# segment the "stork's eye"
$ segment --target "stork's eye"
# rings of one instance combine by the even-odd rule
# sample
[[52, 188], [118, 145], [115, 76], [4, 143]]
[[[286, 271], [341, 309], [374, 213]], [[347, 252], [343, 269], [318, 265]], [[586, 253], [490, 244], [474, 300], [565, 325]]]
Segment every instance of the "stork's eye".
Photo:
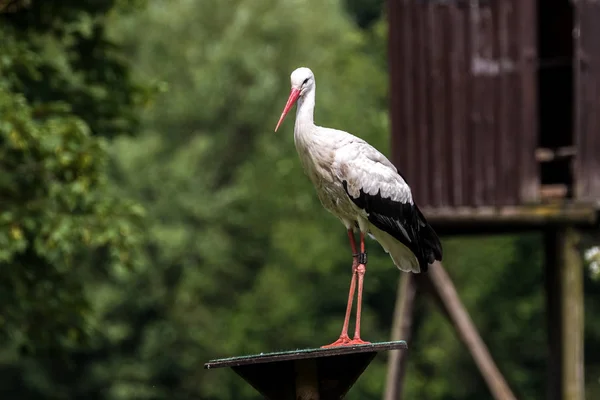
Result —
[[304, 85], [308, 82], [309, 78], [306, 78], [303, 82], [302, 86], [303, 85]]

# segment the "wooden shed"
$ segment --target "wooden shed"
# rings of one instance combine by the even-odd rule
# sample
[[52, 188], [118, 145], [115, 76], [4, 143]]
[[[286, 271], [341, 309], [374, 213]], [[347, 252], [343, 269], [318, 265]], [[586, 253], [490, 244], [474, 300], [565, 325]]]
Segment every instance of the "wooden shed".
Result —
[[[545, 285], [549, 342], [547, 399], [584, 399], [583, 358], [583, 269], [578, 242], [580, 228], [598, 229], [600, 203], [600, 0], [388, 0], [389, 38], [390, 97], [393, 161], [402, 171], [413, 190], [414, 198], [440, 234], [506, 232], [525, 229], [543, 231], [546, 252]], [[423, 277], [403, 277], [393, 330], [403, 337], [409, 337], [413, 298], [420, 279], [435, 289], [454, 325], [469, 348], [478, 365], [488, 365], [481, 369], [495, 399], [514, 398], [464, 309], [441, 263]], [[398, 399], [401, 392], [404, 360], [390, 358], [386, 399]]]
[[575, 210], [573, 217], [588, 221], [600, 198], [600, 19], [600, 2], [592, 0], [550, 0], [539, 3], [533, 0], [397, 0], [388, 2], [391, 94], [392, 143], [397, 163], [414, 189], [415, 197], [431, 217], [446, 225], [462, 218], [504, 213], [522, 215], [515, 207], [561, 201]]

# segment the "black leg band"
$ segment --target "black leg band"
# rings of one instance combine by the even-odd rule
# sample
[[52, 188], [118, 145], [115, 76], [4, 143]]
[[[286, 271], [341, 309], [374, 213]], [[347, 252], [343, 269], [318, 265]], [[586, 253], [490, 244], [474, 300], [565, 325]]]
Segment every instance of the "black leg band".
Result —
[[352, 256], [357, 257], [358, 264], [366, 265], [367, 263], [367, 252], [363, 252], [361, 253], [355, 254]]

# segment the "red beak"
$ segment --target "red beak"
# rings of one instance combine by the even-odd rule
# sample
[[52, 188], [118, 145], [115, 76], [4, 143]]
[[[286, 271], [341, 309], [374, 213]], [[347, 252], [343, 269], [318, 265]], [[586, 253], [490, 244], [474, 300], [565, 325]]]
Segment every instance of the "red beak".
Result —
[[275, 132], [277, 132], [278, 128], [285, 118], [287, 114], [296, 102], [300, 94], [300, 90], [295, 88], [292, 88], [288, 99], [284, 109], [282, 113], [275, 129]]

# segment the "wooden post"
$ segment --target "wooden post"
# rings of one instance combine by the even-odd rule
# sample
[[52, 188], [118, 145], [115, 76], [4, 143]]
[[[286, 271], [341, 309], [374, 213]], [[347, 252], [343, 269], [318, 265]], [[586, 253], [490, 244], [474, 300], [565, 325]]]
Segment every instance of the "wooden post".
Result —
[[575, 229], [571, 227], [562, 227], [549, 230], [545, 233], [546, 273], [546, 287], [548, 322], [549, 357], [547, 398], [553, 400], [584, 400], [584, 307], [583, 284], [583, 267], [578, 248], [579, 236]]
[[444, 269], [441, 263], [435, 262], [429, 269], [427, 276], [433, 286], [436, 295], [439, 297], [440, 303], [447, 313], [459, 336], [470, 352], [489, 388], [494, 398], [498, 400], [516, 400], [506, 381], [495, 364], [486, 346], [477, 331], [468, 313], [462, 303], [450, 278]]
[[[410, 344], [412, 330], [412, 319], [417, 288], [416, 279], [412, 273], [403, 273], [399, 281], [391, 337], [391, 341], [403, 340]], [[383, 399], [386, 400], [400, 400], [402, 397], [403, 385], [406, 369], [407, 356], [406, 352], [390, 352], [388, 359], [388, 366], [386, 382], [386, 388]]]
[[561, 266], [561, 279], [562, 288], [561, 292], [562, 312], [562, 330], [563, 347], [562, 351], [563, 365], [562, 377], [563, 383], [563, 400], [582, 400], [584, 396], [584, 353], [583, 349], [584, 337], [584, 320], [583, 275], [583, 267], [578, 248], [579, 236], [573, 227], [569, 227], [559, 233], [562, 254], [560, 258]]
[[296, 400], [319, 400], [320, 395], [319, 390], [319, 384], [317, 376], [317, 364], [315, 359], [299, 359], [294, 362], [296, 375]]

